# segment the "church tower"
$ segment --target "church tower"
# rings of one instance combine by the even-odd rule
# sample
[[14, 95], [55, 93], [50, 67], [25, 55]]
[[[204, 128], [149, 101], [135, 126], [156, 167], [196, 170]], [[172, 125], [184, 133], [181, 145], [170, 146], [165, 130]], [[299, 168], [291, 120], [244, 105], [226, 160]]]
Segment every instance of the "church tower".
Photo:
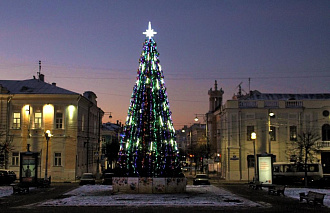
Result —
[[219, 148], [217, 142], [217, 117], [215, 112], [221, 108], [222, 104], [223, 96], [224, 92], [222, 89], [222, 87], [219, 91], [217, 87], [217, 82], [215, 79], [214, 90], [212, 88], [208, 91], [209, 99], [209, 111], [207, 114], [207, 124], [208, 144], [210, 145], [208, 148], [211, 154], [210, 158], [214, 158], [219, 152]]
[[220, 108], [222, 104], [222, 97], [224, 93], [224, 92], [221, 87], [219, 91], [217, 87], [217, 82], [215, 79], [214, 89], [213, 91], [211, 87], [209, 91], [208, 90], [209, 100], [209, 113], [212, 113]]

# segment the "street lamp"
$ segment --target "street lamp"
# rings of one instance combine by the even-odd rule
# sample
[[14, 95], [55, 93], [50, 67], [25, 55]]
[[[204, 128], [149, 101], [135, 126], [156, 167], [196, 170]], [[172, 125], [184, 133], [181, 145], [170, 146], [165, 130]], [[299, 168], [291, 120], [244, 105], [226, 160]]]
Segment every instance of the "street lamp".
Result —
[[196, 116], [194, 119], [196, 122], [199, 120], [197, 116], [197, 113]]
[[198, 116], [202, 116], [205, 120], [206, 117], [206, 141], [207, 157], [207, 161], [206, 170], [207, 174], [209, 174], [209, 170], [208, 166], [209, 166], [208, 164], [209, 160], [208, 162], [209, 156], [209, 144], [208, 129], [208, 113], [204, 114], [195, 114], [196, 116], [194, 119], [197, 123], [198, 119], [199, 121]]
[[255, 132], [252, 132], [251, 134], [251, 138], [253, 141], [254, 157], [254, 179], [256, 182], [257, 172], [256, 168], [257, 164], [256, 155], [256, 150], [255, 143], [257, 136]]
[[271, 128], [271, 124], [270, 119], [275, 117], [275, 113], [271, 111], [269, 111], [268, 114], [268, 136], [269, 150], [269, 154], [271, 154], [271, 133], [272, 129]]
[[45, 134], [46, 142], [47, 140], [46, 153], [46, 158], [45, 171], [45, 175], [44, 180], [46, 181], [48, 180], [47, 176], [48, 162], [48, 146], [50, 137], [52, 137], [52, 135], [50, 131], [51, 130], [46, 130]]

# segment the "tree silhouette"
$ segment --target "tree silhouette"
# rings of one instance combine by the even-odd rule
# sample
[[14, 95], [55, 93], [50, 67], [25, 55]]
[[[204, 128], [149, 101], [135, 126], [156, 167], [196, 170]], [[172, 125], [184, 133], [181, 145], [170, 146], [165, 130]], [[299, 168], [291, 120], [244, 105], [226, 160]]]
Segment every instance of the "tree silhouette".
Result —
[[[3, 158], [3, 163], [5, 168], [7, 169], [8, 167], [8, 162], [9, 154], [13, 149], [12, 140], [13, 142], [13, 137], [14, 136], [10, 135], [7, 137], [6, 138], [6, 134], [2, 132], [0, 132], [0, 157], [2, 154]], [[2, 161], [0, 158], [0, 163], [1, 165]]]
[[298, 163], [304, 163], [305, 179], [304, 177], [305, 182], [305, 186], [309, 185], [308, 184], [307, 175], [308, 169], [307, 165], [308, 161], [312, 162], [315, 158], [314, 156], [315, 152], [318, 148], [316, 142], [321, 138], [318, 133], [312, 130], [305, 130], [307, 131], [300, 133], [302, 134], [298, 134], [298, 139], [295, 143], [298, 150], [299, 150]]

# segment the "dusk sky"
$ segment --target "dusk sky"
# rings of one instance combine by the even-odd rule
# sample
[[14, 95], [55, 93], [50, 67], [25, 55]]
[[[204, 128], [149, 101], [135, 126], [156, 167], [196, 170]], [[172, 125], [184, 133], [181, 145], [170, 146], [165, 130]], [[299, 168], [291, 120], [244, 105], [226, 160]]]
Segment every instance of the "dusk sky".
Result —
[[[305, 1], [275, 0], [271, 1], [265, 0], [126, 0], [62, 0], [0, 0], [0, 75], [2, 80], [20, 80], [31, 79], [38, 71], [38, 60], [42, 61], [42, 73], [48, 83], [56, 82], [58, 86], [81, 94], [85, 91], [92, 91], [96, 93], [99, 107], [106, 112], [112, 112], [112, 122], [120, 121], [124, 123], [126, 118], [133, 87], [135, 83], [143, 43], [146, 38], [142, 33], [147, 29], [149, 20], [157, 34], [153, 37], [158, 46], [160, 61], [164, 74], [174, 125], [177, 129], [194, 123], [195, 114], [205, 114], [208, 110], [208, 90], [214, 87], [214, 81], [218, 80], [218, 88], [224, 89], [224, 101], [228, 100], [238, 91], [237, 87], [242, 81], [242, 87], [247, 93], [249, 89], [249, 78], [251, 78], [250, 88], [265, 93], [330, 93], [330, 0], [313, 0]], [[109, 121], [107, 114], [103, 122]]]

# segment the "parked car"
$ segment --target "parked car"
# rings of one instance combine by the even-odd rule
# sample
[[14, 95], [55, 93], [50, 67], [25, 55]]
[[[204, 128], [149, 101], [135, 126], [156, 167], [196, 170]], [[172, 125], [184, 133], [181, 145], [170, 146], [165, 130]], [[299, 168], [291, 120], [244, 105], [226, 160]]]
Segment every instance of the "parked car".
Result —
[[0, 184], [10, 184], [16, 180], [16, 175], [14, 171], [7, 170], [3, 169], [0, 169]]
[[95, 183], [95, 178], [92, 173], [83, 173], [83, 174], [80, 180], [80, 185], [85, 185], [89, 184], [94, 185]]
[[193, 185], [210, 185], [209, 176], [206, 174], [197, 174], [195, 178], [193, 180]]
[[104, 173], [103, 176], [102, 184], [107, 185], [112, 185], [112, 179], [114, 175], [114, 173]]

